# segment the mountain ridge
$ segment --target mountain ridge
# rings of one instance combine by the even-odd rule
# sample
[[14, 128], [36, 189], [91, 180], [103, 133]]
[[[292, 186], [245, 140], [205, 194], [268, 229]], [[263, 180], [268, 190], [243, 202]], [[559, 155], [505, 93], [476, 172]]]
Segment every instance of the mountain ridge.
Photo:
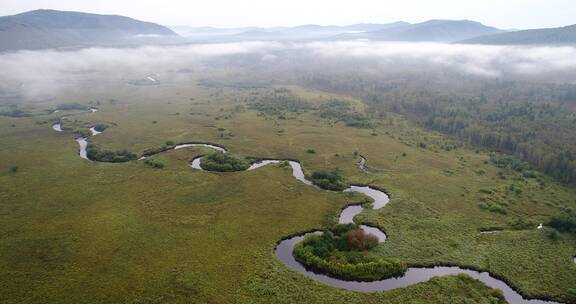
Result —
[[36, 49], [66, 47], [104, 45], [124, 43], [131, 39], [136, 39], [140, 35], [166, 36], [176, 37], [176, 33], [168, 28], [155, 23], [142, 21], [119, 15], [106, 15], [67, 11], [62, 11], [46, 9], [41, 9], [8, 16], [0, 17], [0, 50]]
[[461, 41], [459, 43], [474, 44], [506, 45], [520, 45], [543, 44], [576, 44], [576, 24], [561, 27], [536, 29], [523, 30], [492, 35], [478, 37]]
[[468, 39], [489, 34], [501, 33], [505, 31], [493, 27], [487, 26], [479, 22], [467, 20], [449, 20], [433, 19], [424, 22], [375, 31], [365, 33], [341, 35], [338, 39], [366, 39], [384, 41], [408, 41], [453, 42], [461, 40]]

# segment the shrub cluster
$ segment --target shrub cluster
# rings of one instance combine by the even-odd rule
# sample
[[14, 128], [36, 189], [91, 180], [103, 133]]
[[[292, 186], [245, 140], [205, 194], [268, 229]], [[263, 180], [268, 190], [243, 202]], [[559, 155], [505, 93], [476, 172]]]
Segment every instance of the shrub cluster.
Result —
[[108, 128], [109, 126], [106, 124], [99, 123], [94, 126], [94, 129], [99, 132], [102, 132]]
[[526, 161], [521, 160], [513, 156], [493, 153], [490, 153], [490, 162], [499, 168], [510, 169], [515, 171], [521, 174], [525, 178], [537, 178], [538, 176], [537, 174]]
[[164, 164], [162, 162], [152, 159], [146, 159], [144, 162], [144, 164], [150, 167], [160, 169], [164, 168]]
[[157, 154], [174, 148], [176, 146], [175, 145], [174, 141], [169, 140], [167, 141], [166, 141], [164, 145], [158, 147], [150, 148], [147, 149], [143, 151], [143, 156], [149, 156]]
[[281, 168], [289, 167], [290, 165], [289, 161], [284, 160], [280, 162], [276, 165]]
[[28, 112], [23, 110], [17, 109], [9, 109], [11, 110], [0, 111], [0, 116], [14, 117], [17, 118], [33, 116]]
[[91, 133], [89, 129], [84, 127], [76, 127], [78, 128], [74, 128], [74, 132], [78, 137], [82, 137], [86, 138], [90, 137], [92, 133]]
[[113, 151], [107, 150], [100, 150], [96, 145], [92, 144], [88, 144], [86, 150], [88, 158], [95, 161], [116, 163], [125, 162], [137, 159], [138, 157], [137, 155], [126, 150]]
[[217, 152], [207, 156], [202, 159], [201, 165], [202, 169], [210, 171], [227, 172], [239, 171], [243, 171], [249, 168], [249, 164], [244, 160], [229, 154]]
[[354, 224], [347, 225], [340, 225], [320, 235], [310, 235], [303, 241], [295, 246], [293, 253], [296, 259], [307, 267], [341, 279], [350, 280], [371, 281], [400, 276], [407, 270], [407, 265], [400, 261], [384, 258], [377, 254], [367, 251], [377, 245], [378, 241], [376, 237], [367, 233]]
[[358, 128], [374, 128], [374, 123], [368, 117], [363, 114], [356, 112], [354, 112], [350, 105], [350, 103], [346, 101], [338, 100], [334, 99], [323, 105], [319, 108], [318, 113], [319, 116], [326, 119], [332, 119], [344, 122], [346, 126]]
[[172, 148], [172, 146], [162, 146], [158, 147], [152, 148], [147, 148], [147, 149], [143, 151], [143, 156], [149, 156], [157, 154], [161, 152], [163, 152]]
[[310, 180], [316, 185], [324, 189], [336, 191], [340, 191], [344, 190], [347, 186], [343, 177], [336, 172], [335, 170], [331, 171], [326, 171], [322, 170], [320, 171], [316, 171], [306, 177]]
[[286, 119], [286, 113], [298, 113], [306, 111], [313, 108], [311, 104], [306, 100], [299, 97], [293, 94], [288, 90], [279, 88], [281, 89], [270, 90], [262, 92], [258, 92], [253, 95], [249, 101], [249, 108], [256, 110], [263, 114], [268, 115], [278, 116], [279, 119]]
[[563, 232], [567, 232], [576, 233], [576, 215], [574, 214], [565, 214], [563, 215], [551, 218], [547, 223], [547, 225], [559, 231]]
[[88, 110], [89, 108], [88, 106], [77, 103], [66, 103], [64, 104], [60, 104], [55, 107], [57, 108], [55, 109], [64, 111], [69, 110]]
[[483, 202], [479, 204], [479, 207], [482, 209], [487, 210], [491, 212], [498, 213], [504, 215], [506, 215], [508, 212], [504, 204], [497, 202]]

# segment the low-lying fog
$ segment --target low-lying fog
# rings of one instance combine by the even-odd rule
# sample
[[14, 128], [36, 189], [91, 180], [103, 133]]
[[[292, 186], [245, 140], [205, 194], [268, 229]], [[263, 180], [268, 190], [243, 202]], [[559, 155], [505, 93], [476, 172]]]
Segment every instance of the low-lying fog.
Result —
[[96, 72], [109, 72], [111, 79], [120, 75], [139, 75], [143, 77], [151, 73], [163, 73], [223, 67], [234, 68], [257, 74], [274, 71], [275, 75], [286, 73], [302, 73], [331, 70], [334, 74], [361, 70], [371, 73], [388, 73], [418, 71], [453, 73], [485, 78], [517, 78], [550, 81], [573, 82], [576, 77], [576, 47], [536, 47], [468, 45], [429, 43], [403, 43], [356, 41], [342, 42], [312, 42], [308, 43], [250, 42], [159, 47], [123, 48], [92, 48], [61, 51], [57, 50], [23, 51], [0, 54], [0, 90], [13, 91], [17, 88], [26, 96], [56, 94], [63, 84], [73, 81], [78, 75]]

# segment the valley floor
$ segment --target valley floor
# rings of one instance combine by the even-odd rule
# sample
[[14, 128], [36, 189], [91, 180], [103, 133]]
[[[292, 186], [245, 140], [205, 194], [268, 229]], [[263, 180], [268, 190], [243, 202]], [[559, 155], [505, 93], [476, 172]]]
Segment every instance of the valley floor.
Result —
[[[366, 210], [358, 220], [380, 226], [389, 237], [376, 252], [415, 265], [452, 264], [476, 268], [498, 275], [526, 295], [569, 302], [576, 280], [576, 239], [566, 234], [551, 240], [549, 228], [535, 228], [565, 207], [576, 207], [574, 191], [543, 176], [544, 184], [492, 166], [487, 152], [464, 147], [447, 151], [440, 148], [453, 140], [423, 130], [392, 114], [374, 129], [355, 128], [317, 117], [312, 111], [289, 115], [283, 119], [252, 110], [242, 101], [259, 89], [211, 89], [189, 84], [173, 83], [156, 86], [131, 86], [124, 84], [103, 88], [96, 86], [64, 94], [58, 100], [76, 100], [97, 107], [99, 112], [75, 114], [62, 121], [64, 132], [56, 132], [50, 127], [60, 116], [71, 112], [45, 114], [41, 112], [59, 102], [50, 100], [29, 105], [29, 109], [38, 115], [22, 118], [0, 117], [0, 303], [434, 303], [496, 303], [498, 293], [465, 276], [439, 277], [410, 287], [379, 293], [361, 293], [332, 288], [287, 269], [274, 255], [275, 244], [285, 236], [334, 224], [343, 206], [363, 199], [359, 196], [320, 191], [294, 180], [289, 169], [270, 166], [248, 172], [218, 174], [193, 170], [188, 165], [193, 157], [210, 152], [202, 147], [167, 152], [153, 157], [166, 166], [159, 170], [139, 162], [99, 163], [80, 159], [71, 129], [103, 122], [111, 126], [91, 141], [109, 150], [126, 149], [136, 153], [171, 142], [203, 141], [223, 145], [236, 155], [280, 159], [299, 159], [306, 170], [337, 169], [352, 183], [375, 185], [390, 193], [391, 203], [379, 210]], [[302, 98], [321, 104], [330, 94], [296, 87], [286, 87]], [[498, 202], [506, 211], [494, 212], [480, 207], [483, 202]], [[359, 153], [367, 158], [370, 170], [366, 173], [358, 169]], [[496, 233], [479, 233], [492, 228], [503, 229]], [[352, 100], [360, 110], [362, 103]]]

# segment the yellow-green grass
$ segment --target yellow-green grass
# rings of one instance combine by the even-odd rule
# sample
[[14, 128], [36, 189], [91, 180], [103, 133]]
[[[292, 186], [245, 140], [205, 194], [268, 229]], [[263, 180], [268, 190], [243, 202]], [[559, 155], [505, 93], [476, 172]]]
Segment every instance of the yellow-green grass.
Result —
[[444, 302], [448, 299], [467, 299], [487, 303], [491, 293], [479, 283], [459, 278], [445, 278], [400, 292], [372, 295], [357, 294], [333, 289], [310, 280], [285, 268], [272, 254], [275, 242], [296, 229], [308, 230], [326, 225], [346, 200], [341, 195], [319, 191], [299, 183], [292, 178], [288, 169], [266, 168], [243, 174], [215, 174], [193, 171], [184, 166], [194, 154], [187, 151], [174, 151], [158, 158], [168, 166], [161, 170], [149, 168], [141, 164], [101, 164], [86, 162], [76, 156], [74, 146], [66, 144], [70, 139], [58, 133], [38, 134], [27, 137], [38, 145], [53, 148], [27, 151], [27, 155], [38, 161], [20, 160], [12, 153], [12, 162], [25, 164], [16, 175], [2, 176], [2, 248], [0, 252], [2, 303], [204, 303], [273, 302], [296, 303], [301, 301], [333, 303], [360, 302], [390, 299], [400, 304], [406, 299], [424, 301], [429, 298]]
[[[26, 118], [0, 118], [0, 228], [2, 232], [0, 252], [1, 303], [120, 303], [251, 303], [345, 303], [408, 302], [437, 303], [460, 302], [489, 303], [493, 298], [482, 284], [459, 277], [447, 277], [390, 292], [367, 294], [344, 291], [325, 286], [287, 269], [273, 255], [274, 244], [284, 236], [333, 224], [341, 208], [352, 200], [343, 194], [318, 191], [291, 178], [289, 169], [268, 167], [249, 172], [219, 174], [195, 171], [188, 167], [189, 159], [208, 150], [194, 149], [168, 152], [155, 157], [167, 165], [164, 169], [154, 169], [137, 162], [114, 164], [92, 163], [79, 158], [72, 133], [55, 133], [48, 124], [39, 125], [57, 115]], [[549, 182], [543, 190], [532, 180], [523, 185], [521, 195], [508, 194], [507, 216], [480, 209], [481, 189], [496, 189], [501, 197], [507, 184], [525, 182], [497, 178], [497, 168], [485, 163], [488, 154], [467, 149], [437, 152], [436, 142], [449, 140], [411, 125], [400, 117], [390, 116], [376, 132], [330, 124], [309, 112], [291, 120], [267, 119], [252, 111], [233, 112], [238, 97], [248, 92], [239, 90], [208, 90], [189, 84], [172, 84], [150, 87], [119, 85], [106, 90], [94, 89], [63, 94], [62, 99], [79, 101], [101, 100], [98, 113], [73, 115], [64, 124], [107, 122], [117, 124], [91, 140], [106, 149], [127, 149], [138, 153], [166, 142], [206, 141], [221, 144], [237, 155], [300, 160], [306, 170], [339, 168], [349, 182], [371, 184], [387, 190], [392, 196], [391, 203], [381, 210], [362, 213], [358, 219], [380, 225], [390, 238], [376, 250], [382, 254], [416, 264], [458, 264], [487, 270], [505, 278], [524, 293], [565, 299], [569, 288], [576, 286], [575, 239], [565, 236], [555, 242], [546, 238], [546, 230], [509, 230], [495, 234], [479, 234], [480, 228], [496, 226], [507, 228], [512, 220], [520, 217], [537, 224], [560, 212], [559, 206], [574, 206], [574, 190]], [[367, 157], [369, 166], [384, 169], [375, 173], [360, 173], [354, 151]], [[316, 103], [328, 98], [328, 94], [291, 87], [296, 92]], [[418, 148], [416, 142], [427, 142], [429, 149]], [[17, 173], [8, 173], [10, 165], [20, 167]], [[234, 135], [221, 137], [220, 127]], [[305, 153], [311, 147], [317, 154]], [[50, 107], [49, 103], [34, 106]]]

